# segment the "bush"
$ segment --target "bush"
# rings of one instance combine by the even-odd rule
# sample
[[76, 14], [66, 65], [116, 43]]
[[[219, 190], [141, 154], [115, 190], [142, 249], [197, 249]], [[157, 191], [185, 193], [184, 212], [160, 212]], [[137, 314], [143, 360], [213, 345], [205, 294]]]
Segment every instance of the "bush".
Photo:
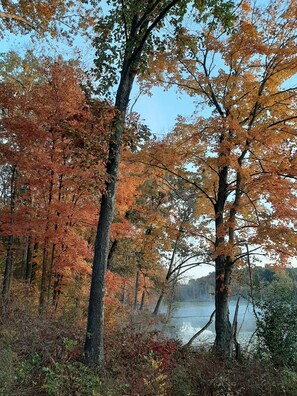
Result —
[[281, 379], [280, 375], [269, 363], [261, 364], [255, 359], [246, 359], [242, 362], [221, 358], [212, 353], [212, 352], [202, 348], [196, 348], [185, 351], [181, 350], [177, 351], [175, 359], [176, 364], [170, 375], [170, 383], [168, 395], [173, 396], [257, 396], [278, 396], [282, 394], [281, 387]]
[[271, 284], [263, 299], [257, 305], [259, 309], [259, 315], [257, 323], [257, 330], [259, 343], [258, 348], [261, 358], [265, 357], [271, 359], [276, 367], [286, 367], [296, 371], [297, 367], [297, 307], [296, 303], [297, 295], [295, 283], [289, 277], [282, 275]]

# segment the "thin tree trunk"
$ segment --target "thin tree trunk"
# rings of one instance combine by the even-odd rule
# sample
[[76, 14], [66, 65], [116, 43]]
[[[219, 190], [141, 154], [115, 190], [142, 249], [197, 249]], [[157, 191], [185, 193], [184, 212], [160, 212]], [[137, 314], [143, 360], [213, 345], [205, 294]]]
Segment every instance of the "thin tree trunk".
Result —
[[[49, 229], [49, 218], [51, 207], [52, 200], [53, 196], [54, 176], [54, 171], [52, 170], [50, 174], [50, 180], [48, 196], [48, 202], [47, 215], [45, 229], [45, 234], [43, 251], [42, 260], [42, 269], [40, 289], [39, 303], [38, 312], [40, 317], [43, 313], [46, 305], [48, 270], [48, 246], [49, 242], [48, 240], [47, 233]], [[55, 146], [53, 144], [53, 149]]]
[[[51, 256], [51, 258], [48, 273], [48, 284], [47, 289], [48, 287], [47, 294], [47, 302], [49, 305], [50, 300], [50, 296], [52, 281], [53, 274], [53, 270], [55, 258], [55, 253], [56, 245], [54, 242], [52, 245]], [[59, 177], [58, 194], [58, 203], [62, 202], [61, 201], [62, 195], [63, 179], [64, 175], [60, 173]], [[55, 233], [56, 233], [58, 229], [58, 225], [56, 221], [54, 227]], [[57, 212], [57, 218], [61, 217], [60, 216], [60, 212], [58, 210]], [[64, 165], [66, 165], [66, 160], [63, 153]]]
[[126, 281], [124, 278], [123, 287], [122, 302], [124, 304], [128, 303], [127, 302], [127, 292]]
[[29, 249], [30, 237], [24, 237], [23, 240], [23, 255], [22, 260], [21, 275], [21, 279], [26, 280], [26, 272], [28, 253]]
[[133, 309], [136, 310], [137, 310], [138, 306], [138, 300], [139, 284], [139, 270], [137, 270], [135, 280], [135, 287], [134, 298], [134, 302]]
[[26, 283], [31, 283], [32, 265], [32, 239], [30, 235], [28, 238], [28, 247], [26, 261], [25, 275], [25, 279]]
[[53, 298], [52, 303], [54, 307], [54, 308], [56, 311], [58, 306], [59, 300], [59, 298], [61, 294], [61, 290], [62, 286], [63, 275], [61, 274], [57, 274], [56, 272], [55, 276], [55, 280], [53, 284]]
[[153, 312], [154, 315], [158, 315], [160, 308], [161, 305], [164, 297], [164, 292], [162, 291], [157, 301], [155, 308]]
[[[167, 283], [168, 282], [169, 282], [173, 272], [173, 267], [176, 254], [180, 237], [180, 229], [179, 231], [176, 238], [176, 239], [174, 243], [174, 247], [172, 252], [169, 265], [165, 279]], [[157, 315], [159, 312], [160, 307], [164, 297], [164, 291], [163, 289], [157, 301], [155, 308], [153, 312], [153, 315]]]
[[13, 262], [13, 237], [14, 236], [10, 235], [7, 240], [6, 259], [5, 264], [5, 268], [3, 281], [2, 296], [5, 302], [7, 302], [9, 298], [10, 294], [12, 278]]
[[[9, 298], [10, 294], [12, 280], [13, 272], [13, 250], [14, 238], [12, 234], [8, 236], [7, 242], [6, 257], [4, 274], [3, 281], [2, 292], [2, 296], [5, 302], [7, 302]], [[15, 198], [16, 192], [16, 165], [12, 165], [12, 170], [10, 182], [10, 225], [14, 225]]]
[[27, 243], [26, 255], [25, 259], [26, 259], [24, 264], [24, 279], [27, 284], [29, 284], [31, 283], [32, 265], [32, 237], [30, 236], [28, 236]]
[[28, 264], [27, 268], [26, 277], [28, 283], [31, 284], [35, 281], [36, 277], [37, 264], [36, 260], [39, 248], [39, 244], [35, 238], [31, 260]]
[[[47, 303], [51, 302], [50, 301], [50, 298], [52, 281], [53, 273], [53, 269], [55, 257], [55, 251], [56, 245], [54, 244], [52, 245], [50, 263], [48, 272], [47, 276], [48, 280], [47, 289]], [[57, 229], [56, 227], [55, 230]]]
[[143, 310], [144, 306], [145, 298], [145, 290], [143, 290], [142, 294], [141, 301], [139, 309], [140, 311]]
[[42, 269], [41, 280], [40, 289], [39, 302], [38, 313], [40, 317], [43, 313], [45, 308], [46, 303], [47, 287], [47, 279], [48, 271], [47, 265], [48, 253], [48, 240], [49, 239], [45, 238], [43, 250], [42, 261]]
[[[239, 305], [240, 297], [238, 297], [235, 310], [232, 326], [231, 333], [232, 333], [233, 343], [230, 345], [234, 346], [233, 345], [234, 342], [235, 352], [235, 357], [238, 361], [241, 357], [241, 348], [239, 343], [237, 339], [238, 323], [238, 317]], [[234, 355], [233, 354], [233, 351], [231, 347], [230, 356]]]

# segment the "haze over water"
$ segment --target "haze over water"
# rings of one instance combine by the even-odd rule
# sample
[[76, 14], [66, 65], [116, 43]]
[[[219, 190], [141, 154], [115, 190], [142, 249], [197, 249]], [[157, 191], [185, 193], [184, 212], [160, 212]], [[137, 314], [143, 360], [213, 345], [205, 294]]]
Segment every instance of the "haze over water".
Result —
[[[183, 343], [187, 343], [193, 335], [197, 333], [208, 321], [214, 309], [214, 301], [212, 302], [184, 302], [174, 303], [171, 319], [165, 329], [165, 333], [168, 337], [180, 339]], [[244, 300], [240, 303], [238, 315], [238, 340], [242, 343], [248, 342], [254, 332], [256, 327], [256, 323], [252, 308], [253, 307]], [[213, 343], [215, 335], [214, 319], [212, 323], [194, 342], [193, 345], [197, 345], [203, 343]], [[236, 302], [231, 301], [229, 307], [231, 324], [234, 316]], [[166, 312], [166, 307], [163, 307], [162, 312]]]

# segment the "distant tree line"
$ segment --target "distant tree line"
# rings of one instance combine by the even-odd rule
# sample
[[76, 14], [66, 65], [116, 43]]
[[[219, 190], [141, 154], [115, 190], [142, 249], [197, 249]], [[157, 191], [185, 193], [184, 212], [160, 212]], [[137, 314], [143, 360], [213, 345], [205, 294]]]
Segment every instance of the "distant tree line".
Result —
[[[269, 291], [273, 286], [274, 283], [281, 278], [289, 278], [293, 283], [297, 283], [297, 268], [287, 268], [277, 272], [274, 267], [264, 267], [256, 266], [253, 270], [250, 278], [249, 269], [247, 268], [236, 269], [234, 271], [231, 283], [231, 298], [235, 299], [239, 296], [249, 300], [251, 299], [251, 285], [254, 291], [254, 295], [257, 300], [261, 300]], [[204, 302], [213, 301], [215, 292], [214, 288], [215, 272], [211, 272], [206, 276], [195, 279], [189, 279], [187, 283], [177, 283], [174, 294], [174, 301], [178, 302], [193, 301]], [[252, 285], [249, 283], [252, 278]]]

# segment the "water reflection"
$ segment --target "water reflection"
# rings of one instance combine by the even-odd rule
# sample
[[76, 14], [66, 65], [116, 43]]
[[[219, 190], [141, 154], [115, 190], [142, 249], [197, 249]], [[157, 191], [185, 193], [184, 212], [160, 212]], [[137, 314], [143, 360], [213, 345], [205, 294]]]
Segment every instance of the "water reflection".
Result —
[[[208, 321], [214, 309], [214, 302], [183, 302], [174, 304], [171, 318], [164, 331], [167, 336], [171, 338], [178, 338], [184, 343], [188, 342], [192, 336], [198, 332]], [[239, 305], [238, 320], [238, 327], [239, 331], [238, 336], [238, 340], [242, 343], [249, 341], [250, 338], [254, 332], [256, 327], [255, 319], [251, 305], [244, 301]], [[214, 319], [212, 323], [194, 342], [193, 346], [201, 343], [213, 343], [215, 335]], [[236, 302], [231, 302], [229, 309], [231, 322], [233, 319]], [[166, 312], [167, 307], [163, 307], [162, 311]]]

